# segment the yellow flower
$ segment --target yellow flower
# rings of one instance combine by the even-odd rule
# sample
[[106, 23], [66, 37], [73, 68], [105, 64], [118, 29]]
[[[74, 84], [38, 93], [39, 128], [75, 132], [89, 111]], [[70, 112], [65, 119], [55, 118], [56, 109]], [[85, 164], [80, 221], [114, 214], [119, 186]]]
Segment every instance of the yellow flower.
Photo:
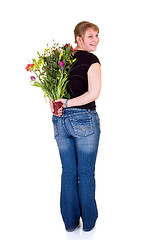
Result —
[[61, 60], [62, 54], [61, 52], [59, 56], [59, 62]]
[[40, 67], [43, 63], [44, 65], [44, 60], [41, 58], [39, 58], [37, 62], [38, 67]]
[[34, 69], [37, 70], [38, 70], [37, 65], [37, 63], [34, 64]]
[[72, 61], [69, 59], [67, 59], [67, 62], [70, 64], [72, 64]]

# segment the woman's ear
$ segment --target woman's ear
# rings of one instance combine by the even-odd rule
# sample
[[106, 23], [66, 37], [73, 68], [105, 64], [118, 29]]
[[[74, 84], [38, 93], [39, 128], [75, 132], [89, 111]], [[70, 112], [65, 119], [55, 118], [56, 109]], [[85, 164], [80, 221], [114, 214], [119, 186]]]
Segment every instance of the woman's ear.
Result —
[[82, 44], [83, 42], [83, 41], [82, 37], [78, 36], [77, 35], [76, 40], [78, 44]]

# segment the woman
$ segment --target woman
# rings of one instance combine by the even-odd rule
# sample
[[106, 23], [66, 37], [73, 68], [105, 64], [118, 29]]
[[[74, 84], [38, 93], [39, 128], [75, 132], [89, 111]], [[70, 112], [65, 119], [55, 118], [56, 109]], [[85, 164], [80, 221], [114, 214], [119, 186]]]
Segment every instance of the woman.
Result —
[[[75, 49], [76, 51], [75, 55], [76, 61], [72, 66], [69, 79], [68, 87], [68, 91], [70, 94], [70, 99], [59, 99], [55, 101], [63, 103], [63, 108], [60, 109], [57, 116], [53, 115], [54, 132], [58, 147], [62, 164], [61, 189], [61, 199], [60, 201], [62, 217], [67, 231], [72, 231], [79, 226], [79, 221], [81, 216], [83, 223], [83, 231], [91, 231], [95, 225], [98, 214], [95, 198], [95, 165], [99, 142], [100, 130], [99, 118], [96, 109], [95, 101], [99, 96], [101, 88], [101, 67], [98, 58], [91, 52], [95, 51], [99, 42], [99, 30], [96, 25], [88, 22], [80, 22], [75, 28], [74, 33], [75, 37], [75, 41], [77, 45]], [[50, 105], [52, 113], [54, 114], [53, 103], [50, 99]]]

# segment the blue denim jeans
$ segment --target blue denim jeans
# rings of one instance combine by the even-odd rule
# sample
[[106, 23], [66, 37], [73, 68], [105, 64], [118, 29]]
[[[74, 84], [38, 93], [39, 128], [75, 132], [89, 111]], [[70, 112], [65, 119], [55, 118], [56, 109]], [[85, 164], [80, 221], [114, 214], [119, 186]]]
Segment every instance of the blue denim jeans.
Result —
[[95, 197], [95, 165], [99, 142], [100, 132], [100, 126], [99, 117], [96, 111], [92, 110], [73, 108], [68, 108], [63, 110], [63, 115], [60, 117], [53, 115], [52, 119], [54, 127], [54, 134], [58, 147], [60, 155], [62, 165], [61, 188], [61, 193], [60, 202], [61, 212], [64, 223], [67, 230], [73, 230], [78, 226], [80, 217], [82, 218], [84, 231], [90, 231], [94, 227], [98, 214], [96, 202]]

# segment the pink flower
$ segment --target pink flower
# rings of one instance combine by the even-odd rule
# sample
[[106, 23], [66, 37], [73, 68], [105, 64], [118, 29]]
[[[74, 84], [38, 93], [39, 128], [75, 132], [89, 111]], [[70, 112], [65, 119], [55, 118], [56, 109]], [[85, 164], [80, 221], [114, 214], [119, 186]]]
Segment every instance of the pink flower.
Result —
[[62, 67], [64, 66], [64, 62], [63, 61], [59, 61], [59, 66]]
[[35, 80], [36, 78], [34, 76], [30, 76], [31, 80]]

